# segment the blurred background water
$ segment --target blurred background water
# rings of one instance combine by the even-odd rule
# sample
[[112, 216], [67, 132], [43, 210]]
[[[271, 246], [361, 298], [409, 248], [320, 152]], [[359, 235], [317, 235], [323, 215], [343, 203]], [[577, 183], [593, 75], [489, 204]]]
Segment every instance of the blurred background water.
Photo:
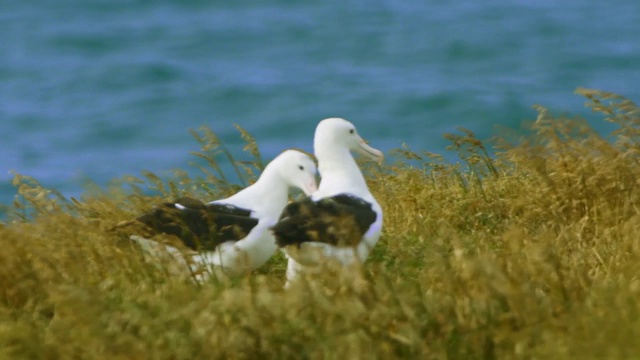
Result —
[[[256, 138], [266, 160], [288, 147], [297, 147], [311, 151], [313, 131], [319, 120], [336, 115], [353, 121], [372, 145], [386, 152], [405, 143], [413, 149], [443, 153], [447, 143], [441, 135], [463, 125], [484, 139], [494, 134], [496, 125], [518, 128], [523, 120], [536, 118], [531, 106], [539, 103], [557, 111], [589, 116], [582, 98], [572, 93], [579, 86], [618, 92], [636, 101], [640, 100], [640, 0], [622, 0], [613, 2], [532, 0], [436, 1], [361, 0], [212, 2], [201, 0], [99, 0], [77, 1], [0, 1], [0, 203], [9, 204], [15, 194], [9, 170], [30, 176], [70, 197], [81, 193], [86, 178], [103, 185], [114, 178], [147, 170], [162, 175], [178, 167], [186, 170], [199, 146], [187, 131], [207, 124], [239, 155], [241, 140], [232, 124], [237, 122]], [[603, 123], [593, 123], [600, 131], [607, 131]]]

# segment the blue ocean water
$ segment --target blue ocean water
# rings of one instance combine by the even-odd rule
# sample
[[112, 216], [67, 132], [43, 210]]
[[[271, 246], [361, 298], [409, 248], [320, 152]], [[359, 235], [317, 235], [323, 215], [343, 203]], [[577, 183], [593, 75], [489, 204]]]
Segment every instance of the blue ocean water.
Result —
[[640, 95], [640, 1], [622, 0], [613, 2], [533, 0], [431, 1], [328, 0], [321, 2], [266, 1], [212, 2], [200, 0], [177, 1], [109, 0], [71, 1], [0, 1], [0, 204], [10, 203], [15, 193], [9, 170], [30, 176], [70, 197], [80, 194], [86, 178], [103, 185], [111, 179], [147, 170], [163, 175], [175, 168], [187, 168], [199, 146], [187, 131], [207, 124], [237, 153], [242, 143], [232, 124], [239, 124], [255, 136], [266, 159], [286, 148], [296, 147], [311, 151], [312, 132], [320, 119], [337, 115], [353, 121], [372, 145], [386, 152], [405, 143], [413, 149], [442, 153], [447, 143], [441, 136], [461, 125], [474, 131], [481, 139], [493, 135], [495, 125], [517, 128], [523, 120], [535, 118], [532, 104], [541, 104], [567, 113], [588, 114], [580, 97], [572, 93], [579, 85], [617, 92], [637, 101]]

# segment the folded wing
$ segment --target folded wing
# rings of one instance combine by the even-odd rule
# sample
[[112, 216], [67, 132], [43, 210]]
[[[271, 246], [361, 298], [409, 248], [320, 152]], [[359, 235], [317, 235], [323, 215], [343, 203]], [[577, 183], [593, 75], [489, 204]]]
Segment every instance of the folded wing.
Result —
[[161, 204], [136, 219], [147, 226], [152, 232], [169, 234], [177, 236], [186, 246], [194, 250], [213, 250], [222, 243], [228, 241], [237, 241], [243, 239], [258, 223], [258, 219], [251, 217], [251, 210], [241, 208], [226, 204], [210, 203], [206, 204], [196, 199], [184, 197], [175, 201]]
[[357, 246], [371, 225], [378, 216], [372, 208], [372, 204], [350, 194], [341, 194], [315, 201], [309, 198], [291, 203], [285, 207], [278, 223], [271, 228], [274, 234], [278, 246], [298, 245], [304, 242], [319, 242], [342, 247]]

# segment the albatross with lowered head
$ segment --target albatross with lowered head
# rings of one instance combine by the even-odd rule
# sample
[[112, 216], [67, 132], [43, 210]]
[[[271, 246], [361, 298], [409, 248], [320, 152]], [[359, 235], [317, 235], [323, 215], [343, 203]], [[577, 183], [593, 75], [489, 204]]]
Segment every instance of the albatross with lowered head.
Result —
[[165, 250], [184, 264], [189, 265], [200, 281], [206, 278], [212, 271], [219, 269], [228, 274], [238, 274], [255, 269], [265, 263], [278, 249], [269, 228], [275, 224], [280, 213], [287, 203], [289, 187], [301, 188], [307, 195], [316, 191], [316, 165], [308, 155], [296, 150], [286, 150], [269, 163], [255, 183], [230, 197], [206, 203], [190, 198], [183, 198], [157, 206], [148, 212], [129, 222], [142, 224], [146, 237], [132, 235], [131, 239], [140, 245], [147, 252], [156, 253], [163, 245], [147, 238], [159, 234], [167, 234], [176, 236], [191, 252], [182, 252], [171, 246], [166, 245]]

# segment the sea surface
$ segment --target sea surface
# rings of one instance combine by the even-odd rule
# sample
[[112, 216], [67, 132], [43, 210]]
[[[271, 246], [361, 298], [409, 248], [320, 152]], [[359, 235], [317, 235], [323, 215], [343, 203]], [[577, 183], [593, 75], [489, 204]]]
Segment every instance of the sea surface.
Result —
[[[113, 179], [147, 170], [163, 176], [178, 168], [199, 172], [188, 165], [200, 147], [188, 131], [206, 125], [216, 132], [235, 154], [241, 154], [242, 141], [232, 124], [239, 124], [255, 137], [266, 159], [272, 158], [285, 148], [296, 147], [311, 151], [313, 131], [319, 119], [337, 116], [353, 121], [370, 144], [386, 152], [405, 144], [414, 150], [444, 153], [448, 143], [441, 135], [463, 125], [484, 139], [494, 135], [497, 127], [519, 128], [522, 121], [535, 119], [534, 104], [541, 104], [558, 111], [590, 117], [581, 97], [573, 93], [578, 86], [613, 91], [640, 102], [640, 0], [603, 1], [499, 0], [448, 1], [344, 0], [306, 1], [98, 0], [0, 1], [0, 204], [10, 204], [16, 192], [10, 171], [35, 177], [39, 182], [72, 197], [82, 193], [87, 180], [103, 186]], [[602, 132], [609, 130], [598, 120], [593, 125]]]

